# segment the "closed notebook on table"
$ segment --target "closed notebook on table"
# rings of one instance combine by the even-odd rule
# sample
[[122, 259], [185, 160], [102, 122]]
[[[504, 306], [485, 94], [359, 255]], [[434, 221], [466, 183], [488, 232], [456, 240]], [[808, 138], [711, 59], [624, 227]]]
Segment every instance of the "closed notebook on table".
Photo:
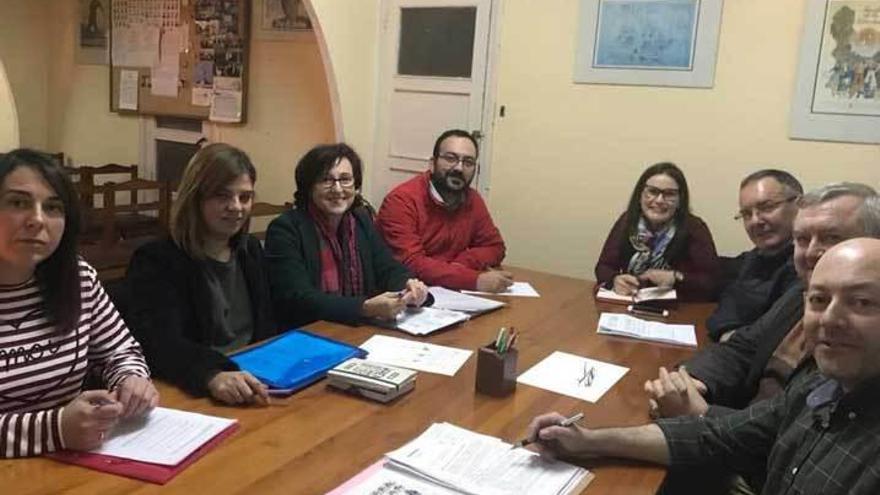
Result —
[[328, 370], [353, 357], [364, 358], [368, 352], [355, 346], [298, 329], [289, 331], [277, 338], [229, 357], [242, 369], [249, 372], [270, 387], [270, 392], [274, 394], [287, 394], [292, 393], [324, 377]]

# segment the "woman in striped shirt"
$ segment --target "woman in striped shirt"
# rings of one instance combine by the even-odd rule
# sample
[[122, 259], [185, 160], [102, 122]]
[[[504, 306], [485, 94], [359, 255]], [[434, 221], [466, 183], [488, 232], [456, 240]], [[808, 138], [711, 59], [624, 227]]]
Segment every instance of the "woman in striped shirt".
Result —
[[[97, 280], [95, 270], [77, 257], [76, 248], [80, 214], [75, 191], [62, 169], [47, 155], [24, 148], [0, 156], [0, 458], [31, 456], [62, 449], [87, 450], [100, 446], [106, 434], [120, 419], [143, 414], [158, 403], [158, 395], [149, 378], [149, 372], [139, 347]], [[86, 373], [93, 371], [100, 376], [107, 389], [82, 391]]]

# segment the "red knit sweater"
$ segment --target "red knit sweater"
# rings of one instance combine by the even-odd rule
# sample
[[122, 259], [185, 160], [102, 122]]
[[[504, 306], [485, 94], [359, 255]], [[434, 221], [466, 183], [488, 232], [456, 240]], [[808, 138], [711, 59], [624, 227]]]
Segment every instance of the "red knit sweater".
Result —
[[504, 259], [505, 245], [499, 231], [493, 222], [483, 200], [477, 191], [469, 189], [467, 200], [456, 210], [451, 212], [430, 195], [430, 172], [426, 172], [399, 185], [386, 196], [377, 215], [376, 226], [394, 252], [395, 256], [428, 285], [439, 285], [454, 289], [475, 289], [479, 273], [489, 267], [497, 265]]

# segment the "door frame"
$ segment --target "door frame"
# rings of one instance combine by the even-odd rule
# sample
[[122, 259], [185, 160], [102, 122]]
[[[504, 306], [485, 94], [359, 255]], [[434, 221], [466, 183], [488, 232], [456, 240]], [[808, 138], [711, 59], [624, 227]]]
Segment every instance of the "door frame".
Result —
[[[477, 181], [477, 189], [485, 199], [489, 195], [494, 132], [496, 109], [497, 74], [500, 32], [501, 0], [489, 0], [489, 16], [488, 37], [483, 89], [483, 103], [481, 111], [483, 125], [481, 131], [483, 135], [480, 141], [480, 154]], [[389, 5], [392, 0], [380, 0], [378, 52], [377, 63], [378, 67], [377, 88], [374, 105], [375, 110], [372, 157], [372, 169], [369, 174], [372, 193], [372, 184], [379, 184], [384, 170], [385, 150], [379, 145], [381, 137], [388, 132], [382, 129], [382, 112], [380, 107], [386, 103], [385, 98], [391, 82], [389, 72], [385, 71], [386, 66], [394, 66], [392, 62], [385, 59], [385, 49], [389, 32], [387, 25], [389, 21]], [[379, 206], [384, 198], [370, 197], [373, 204]]]

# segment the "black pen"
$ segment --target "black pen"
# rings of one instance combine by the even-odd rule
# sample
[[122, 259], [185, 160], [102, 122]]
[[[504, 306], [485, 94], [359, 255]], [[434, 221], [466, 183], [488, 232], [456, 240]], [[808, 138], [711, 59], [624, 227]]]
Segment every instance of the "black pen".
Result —
[[669, 311], [665, 309], [656, 308], [645, 306], [627, 305], [627, 311], [634, 314], [639, 315], [653, 317], [664, 317], [664, 318], [669, 316]]
[[[569, 427], [573, 425], [584, 417], [584, 415], [582, 412], [558, 422], [556, 426]], [[532, 443], [536, 443], [538, 434], [536, 431], [536, 440], [532, 440], [527, 438], [519, 441], [512, 445], [510, 449], [520, 448], [524, 447]]]

